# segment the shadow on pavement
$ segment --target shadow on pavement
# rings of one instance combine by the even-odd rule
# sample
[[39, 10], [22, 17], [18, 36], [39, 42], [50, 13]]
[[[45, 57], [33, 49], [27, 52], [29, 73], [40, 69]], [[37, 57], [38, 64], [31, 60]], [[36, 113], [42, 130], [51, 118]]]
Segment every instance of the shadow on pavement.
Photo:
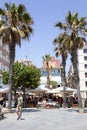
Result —
[[40, 112], [42, 110], [31, 108], [27, 108], [29, 109], [23, 108], [23, 112]]
[[[75, 108], [70, 108], [64, 111], [72, 112], [76, 112], [79, 113], [79, 112], [78, 108], [73, 109]], [[84, 108], [84, 113], [87, 113], [87, 108]]]
[[[40, 112], [42, 110], [35, 108], [24, 108], [23, 107], [22, 112]], [[16, 112], [16, 111], [15, 107], [13, 110], [12, 108], [12, 113]]]
[[0, 122], [1, 121], [7, 118], [7, 117], [4, 116], [3, 118], [0, 118]]

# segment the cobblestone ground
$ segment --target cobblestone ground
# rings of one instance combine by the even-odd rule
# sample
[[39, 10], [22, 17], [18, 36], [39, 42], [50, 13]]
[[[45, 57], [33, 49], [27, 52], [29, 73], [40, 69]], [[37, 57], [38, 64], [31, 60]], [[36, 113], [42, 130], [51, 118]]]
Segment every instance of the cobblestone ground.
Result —
[[36, 109], [29, 108], [27, 109], [23, 109], [23, 111], [22, 120], [17, 120], [17, 116], [15, 111], [15, 109], [13, 113], [9, 113], [5, 114], [5, 115], [4, 119], [0, 120], [0, 130], [87, 130], [87, 114], [86, 112], [83, 114], [78, 113], [77, 110], [70, 108], [66, 109], [68, 108], [52, 109]]

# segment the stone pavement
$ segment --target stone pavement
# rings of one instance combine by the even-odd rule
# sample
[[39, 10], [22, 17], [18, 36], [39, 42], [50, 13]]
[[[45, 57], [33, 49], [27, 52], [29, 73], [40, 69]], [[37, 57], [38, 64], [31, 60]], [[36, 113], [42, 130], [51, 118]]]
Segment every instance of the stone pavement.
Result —
[[75, 109], [71, 108], [67, 108], [53, 109], [41, 109], [33, 108], [29, 108], [27, 109], [23, 109], [23, 111], [22, 120], [17, 120], [17, 116], [15, 112], [15, 109], [13, 113], [9, 113], [5, 114], [5, 118], [1, 120], [0, 121], [0, 130], [87, 130], [87, 113], [82, 114], [77, 112]]

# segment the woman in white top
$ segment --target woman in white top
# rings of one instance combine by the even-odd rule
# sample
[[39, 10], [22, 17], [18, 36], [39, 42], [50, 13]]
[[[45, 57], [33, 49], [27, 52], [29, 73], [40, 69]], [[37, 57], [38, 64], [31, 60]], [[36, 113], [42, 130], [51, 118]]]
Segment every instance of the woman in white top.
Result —
[[18, 97], [18, 101], [16, 109], [16, 112], [18, 116], [17, 120], [21, 119], [22, 114], [22, 110], [23, 98], [21, 92]]

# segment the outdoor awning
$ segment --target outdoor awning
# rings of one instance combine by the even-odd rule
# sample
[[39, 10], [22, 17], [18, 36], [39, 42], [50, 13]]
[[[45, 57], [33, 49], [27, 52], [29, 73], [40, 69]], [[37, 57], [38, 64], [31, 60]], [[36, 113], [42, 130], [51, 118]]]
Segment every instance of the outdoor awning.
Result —
[[36, 88], [29, 91], [33, 92], [37, 92], [35, 93], [41, 92], [45, 92], [49, 90], [51, 90], [45, 86], [47, 85], [41, 85]]
[[80, 88], [80, 92], [87, 92], [87, 88]]
[[[46, 92], [48, 93], [55, 93], [64, 92], [64, 86], [59, 87], [48, 91]], [[65, 91], [68, 92], [76, 92], [78, 90], [70, 88], [65, 86]]]
[[7, 85], [0, 85], [0, 93], [8, 93], [9, 91], [9, 86]]

